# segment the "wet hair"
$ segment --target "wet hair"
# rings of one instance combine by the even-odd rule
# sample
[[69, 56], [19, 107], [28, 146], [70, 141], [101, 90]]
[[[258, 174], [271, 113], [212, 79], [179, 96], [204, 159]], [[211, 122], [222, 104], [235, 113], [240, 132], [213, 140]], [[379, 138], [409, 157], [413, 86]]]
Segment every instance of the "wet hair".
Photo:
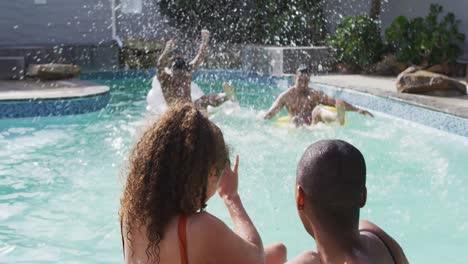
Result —
[[191, 103], [180, 104], [176, 103], [162, 115], [160, 119], [149, 127], [143, 134], [131, 153], [129, 160], [129, 172], [123, 195], [121, 199], [120, 217], [122, 222], [127, 228], [127, 240], [131, 243], [131, 233], [144, 226], [149, 243], [146, 252], [148, 259], [156, 259], [159, 264], [159, 243], [164, 237], [164, 233], [170, 220], [181, 214], [190, 215], [203, 210], [205, 206], [209, 172], [215, 167], [217, 175], [221, 175], [228, 161], [228, 150], [225, 144], [221, 130], [206, 117]]
[[349, 143], [339, 140], [323, 140], [315, 143], [308, 147], [301, 159], [298, 165], [297, 172], [297, 184], [302, 186], [307, 200], [315, 208], [327, 214], [335, 220], [334, 222], [345, 226], [351, 225], [354, 226], [358, 224], [359, 218], [359, 211], [366, 189], [365, 185], [366, 177], [366, 167], [364, 158], [360, 151]]
[[308, 66], [302, 65], [297, 69], [296, 73], [310, 74], [310, 70]]
[[186, 61], [183, 57], [176, 57], [172, 59], [171, 64], [171, 69], [174, 71], [180, 70], [185, 71], [190, 71], [191, 67]]

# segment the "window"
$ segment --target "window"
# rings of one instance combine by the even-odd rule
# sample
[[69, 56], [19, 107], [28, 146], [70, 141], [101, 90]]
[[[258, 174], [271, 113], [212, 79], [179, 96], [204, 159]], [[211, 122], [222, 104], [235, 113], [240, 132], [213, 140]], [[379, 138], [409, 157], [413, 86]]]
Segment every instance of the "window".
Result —
[[137, 14], [142, 12], [142, 0], [122, 0], [122, 12], [126, 14]]

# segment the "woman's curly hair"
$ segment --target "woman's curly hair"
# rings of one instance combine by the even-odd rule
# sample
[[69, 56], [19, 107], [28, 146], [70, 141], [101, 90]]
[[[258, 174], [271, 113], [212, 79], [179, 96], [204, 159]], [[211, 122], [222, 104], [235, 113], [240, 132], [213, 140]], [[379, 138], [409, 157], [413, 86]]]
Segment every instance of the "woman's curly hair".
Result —
[[130, 154], [128, 179], [121, 200], [120, 217], [127, 230], [126, 238], [131, 242], [131, 234], [142, 226], [146, 227], [149, 244], [145, 251], [149, 259], [155, 258], [159, 264], [159, 244], [163, 238], [166, 227], [171, 219], [181, 214], [189, 215], [203, 210], [205, 206], [208, 178], [209, 174], [214, 167], [220, 176], [228, 161], [228, 150], [225, 144], [221, 130], [199, 111], [193, 104], [186, 103], [184, 104], [176, 104], [165, 112], [160, 119], [147, 129]]

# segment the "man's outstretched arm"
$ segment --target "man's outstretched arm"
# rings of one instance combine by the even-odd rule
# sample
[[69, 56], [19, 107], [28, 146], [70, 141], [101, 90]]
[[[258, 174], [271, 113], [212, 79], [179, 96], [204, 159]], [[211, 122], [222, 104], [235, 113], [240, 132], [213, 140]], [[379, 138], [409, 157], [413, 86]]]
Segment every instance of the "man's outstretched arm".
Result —
[[191, 68], [192, 73], [196, 71], [201, 65], [206, 55], [206, 51], [208, 46], [209, 38], [209, 31], [205, 30], [202, 30], [201, 35], [201, 44], [198, 52], [195, 58], [190, 62]]
[[317, 253], [312, 251], [307, 251], [299, 255], [295, 258], [285, 263], [286, 264], [316, 264], [314, 263], [320, 264], [320, 259]]
[[170, 55], [175, 46], [175, 41], [173, 40], [168, 40], [170, 41], [166, 42], [165, 48], [157, 61], [156, 66], [156, 67], [159, 73], [160, 72], [164, 70], [164, 68], [168, 66], [170, 61]]
[[284, 94], [285, 93], [281, 94], [273, 104], [264, 117], [264, 119], [269, 120], [273, 118], [275, 116], [281, 111], [285, 104], [284, 101]]
[[337, 108], [339, 107], [344, 108], [345, 111], [354, 111], [360, 113], [358, 114], [367, 115], [373, 117], [374, 117], [373, 114], [363, 109], [354, 106], [350, 104], [345, 101], [333, 98], [328, 96], [322, 92], [321, 91], [319, 95], [320, 99], [320, 102], [325, 105], [333, 106]]

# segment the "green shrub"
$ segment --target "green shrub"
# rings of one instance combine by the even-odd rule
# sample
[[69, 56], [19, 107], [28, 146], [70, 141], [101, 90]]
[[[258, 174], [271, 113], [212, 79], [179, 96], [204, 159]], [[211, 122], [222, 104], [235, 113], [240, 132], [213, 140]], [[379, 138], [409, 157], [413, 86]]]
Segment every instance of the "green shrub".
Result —
[[402, 62], [414, 64], [433, 65], [448, 62], [453, 63], [460, 54], [461, 50], [460, 45], [464, 43], [465, 36], [459, 32], [458, 26], [460, 21], [455, 18], [454, 13], [448, 13], [444, 18], [439, 21], [439, 15], [444, 11], [441, 5], [431, 4], [429, 15], [424, 18], [420, 17], [410, 20], [403, 16], [397, 17], [385, 33], [386, 39], [391, 49], [395, 54], [398, 60]]
[[223, 0], [159, 0], [161, 13], [167, 17], [172, 25], [190, 37], [198, 36], [201, 29], [208, 29], [212, 34], [213, 40], [230, 43], [248, 43], [274, 45], [311, 45], [323, 41], [324, 35], [325, 21], [323, 15], [323, 0], [247, 0], [243, 1]]
[[328, 37], [327, 40], [328, 45], [334, 50], [337, 61], [344, 63], [358, 70], [363, 69], [379, 60], [383, 50], [383, 43], [380, 34], [380, 28], [377, 22], [365, 15], [360, 15], [352, 17], [346, 17], [342, 23], [337, 28], [335, 34]]

